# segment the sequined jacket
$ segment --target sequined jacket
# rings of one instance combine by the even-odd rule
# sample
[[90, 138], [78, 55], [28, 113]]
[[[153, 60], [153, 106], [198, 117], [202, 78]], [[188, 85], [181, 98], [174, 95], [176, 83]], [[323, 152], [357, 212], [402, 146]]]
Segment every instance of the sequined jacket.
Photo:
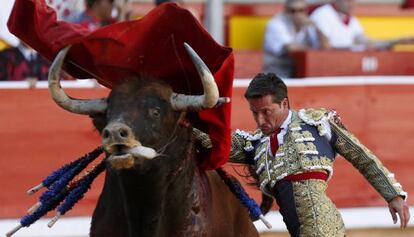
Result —
[[394, 177], [383, 165], [378, 158], [344, 127], [335, 111], [331, 111], [324, 109], [303, 109], [298, 112], [292, 111], [291, 121], [283, 138], [283, 142], [273, 157], [271, 150], [269, 137], [262, 134], [260, 130], [252, 132], [247, 132], [239, 130], [232, 134], [232, 148], [230, 158], [230, 162], [245, 163], [253, 165], [258, 176], [261, 190], [266, 193], [280, 180], [291, 174], [315, 170], [324, 170], [328, 172], [330, 178], [333, 173], [333, 163], [336, 155], [340, 154], [362, 173], [370, 183], [383, 197], [387, 202], [398, 195], [406, 197], [407, 193], [403, 191], [401, 186]]

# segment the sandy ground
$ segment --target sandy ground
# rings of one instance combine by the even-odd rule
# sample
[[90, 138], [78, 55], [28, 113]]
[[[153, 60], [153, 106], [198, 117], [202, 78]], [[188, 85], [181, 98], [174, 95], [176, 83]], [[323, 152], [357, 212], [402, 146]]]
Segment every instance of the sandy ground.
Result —
[[[349, 237], [413, 237], [414, 235], [414, 227], [413, 227], [402, 230], [394, 228], [374, 229], [356, 229], [347, 231], [346, 236]], [[261, 234], [261, 237], [289, 237], [289, 233], [263, 233], [265, 234]]]

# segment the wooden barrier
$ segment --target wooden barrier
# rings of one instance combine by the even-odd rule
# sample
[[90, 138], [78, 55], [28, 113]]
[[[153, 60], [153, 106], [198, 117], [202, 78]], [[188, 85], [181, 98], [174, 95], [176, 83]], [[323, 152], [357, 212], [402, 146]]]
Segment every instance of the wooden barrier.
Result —
[[[384, 75], [414, 75], [414, 64], [410, 63], [414, 61], [414, 51], [409, 52], [395, 51], [369, 51], [355, 52], [343, 50], [329, 50], [323, 51], [311, 50], [293, 53], [292, 56], [295, 60], [296, 68], [296, 73], [295, 77], [300, 78], [309, 77], [332, 76], [353, 76]], [[244, 78], [251, 79], [258, 73], [262, 71], [263, 61], [263, 52], [259, 50], [234, 50], [235, 60], [235, 74], [237, 78]]]
[[317, 50], [310, 50], [291, 53], [295, 61], [295, 77], [301, 78], [308, 77], [331, 76], [354, 76], [359, 75], [363, 76], [370, 75], [414, 75], [414, 64], [410, 63], [414, 61], [414, 52], [377, 51], [354, 52], [347, 50], [325, 50], [321, 51]]
[[[36, 195], [30, 197], [25, 194], [26, 190], [39, 182], [50, 172], [65, 163], [79, 157], [92, 150], [100, 144], [100, 138], [87, 116], [75, 115], [60, 109], [49, 97], [47, 89], [4, 89], [0, 90], [0, 149], [0, 188], [0, 218], [18, 217], [24, 214], [27, 208], [37, 201]], [[397, 178], [408, 192], [414, 192], [414, 181], [411, 177], [413, 163], [411, 145], [414, 141], [413, 137], [414, 129], [412, 122], [414, 107], [407, 104], [414, 100], [414, 84], [409, 82], [401, 85], [352, 84], [335, 86], [326, 84], [300, 85], [297, 80], [289, 83], [291, 104], [293, 108], [312, 107], [328, 107], [337, 109], [347, 127], [359, 137], [368, 147], [372, 149], [391, 170], [395, 172]], [[330, 182], [328, 193], [339, 207], [386, 205], [381, 199], [356, 170], [341, 158], [336, 158], [334, 179]], [[254, 129], [254, 123], [247, 105], [243, 97], [246, 81], [238, 80], [235, 84], [232, 106], [232, 128]], [[101, 189], [104, 174], [93, 185], [92, 189], [86, 196], [68, 215], [91, 215]], [[101, 88], [65, 89], [72, 97], [93, 98], [105, 96], [109, 91]], [[233, 173], [236, 171], [240, 172], [242, 168], [227, 165], [227, 169]], [[249, 192], [258, 199], [259, 192], [248, 186]], [[414, 204], [413, 199], [409, 199], [410, 204]], [[299, 82], [308, 82], [308, 80], [300, 80]]]
[[263, 52], [258, 50], [236, 50], [235, 52], [234, 50], [235, 66], [235, 77], [238, 78], [242, 78], [251, 79], [258, 73], [262, 71], [263, 61]]

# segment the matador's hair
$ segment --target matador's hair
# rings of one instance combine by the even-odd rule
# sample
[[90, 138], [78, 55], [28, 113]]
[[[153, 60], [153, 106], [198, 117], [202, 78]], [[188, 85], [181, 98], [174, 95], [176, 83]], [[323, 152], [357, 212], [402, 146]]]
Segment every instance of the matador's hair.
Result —
[[273, 95], [273, 102], [279, 104], [284, 100], [282, 99], [288, 98], [288, 93], [286, 85], [281, 78], [277, 77], [274, 73], [258, 73], [253, 79], [250, 83], [244, 95], [246, 99], [250, 99], [263, 97], [269, 95]]

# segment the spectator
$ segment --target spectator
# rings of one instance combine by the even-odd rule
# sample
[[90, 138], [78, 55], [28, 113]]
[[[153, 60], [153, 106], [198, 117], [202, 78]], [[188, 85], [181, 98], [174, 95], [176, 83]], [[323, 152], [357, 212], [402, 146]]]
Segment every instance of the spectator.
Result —
[[393, 45], [401, 43], [408, 43], [412, 42], [412, 38], [409, 37], [405, 38], [400, 38], [384, 41], [377, 41], [371, 40], [366, 36], [362, 27], [356, 17], [351, 14], [356, 0], [335, 0], [332, 3], [326, 4], [314, 10], [310, 17], [312, 20], [328, 39], [330, 47], [335, 48], [340, 48], [360, 50], [369, 49], [390, 49]]
[[0, 52], [0, 81], [13, 81], [28, 80], [32, 81], [41, 80], [48, 80], [48, 74], [49, 62], [45, 59], [39, 55], [31, 48], [24, 43], [20, 43], [17, 47], [11, 47], [4, 50]]
[[133, 9], [131, 1], [123, 0], [114, 0], [114, 9], [112, 12], [112, 17], [114, 17], [118, 23], [119, 22], [130, 20], [133, 20], [137, 18], [138, 17], [134, 17], [133, 13]]
[[56, 13], [59, 20], [62, 20], [69, 21], [73, 19], [77, 16], [82, 12], [83, 12], [85, 8], [85, 4], [84, 0], [75, 0], [77, 1], [69, 0], [46, 0], [46, 3], [54, 9]]
[[316, 49], [328, 47], [326, 37], [315, 26], [310, 20], [306, 12], [307, 5], [305, 0], [286, 0], [285, 4], [285, 8], [283, 12], [273, 17], [267, 25], [265, 33], [264, 46], [264, 71], [274, 73], [281, 77], [292, 77], [294, 74], [294, 63], [289, 54], [294, 51], [305, 50], [311, 48], [316, 48]]
[[98, 28], [115, 22], [115, 20], [112, 16], [113, 4], [114, 6], [114, 0], [86, 0], [86, 10], [76, 17], [70, 21], [79, 23], [87, 27], [91, 30], [94, 30]]

